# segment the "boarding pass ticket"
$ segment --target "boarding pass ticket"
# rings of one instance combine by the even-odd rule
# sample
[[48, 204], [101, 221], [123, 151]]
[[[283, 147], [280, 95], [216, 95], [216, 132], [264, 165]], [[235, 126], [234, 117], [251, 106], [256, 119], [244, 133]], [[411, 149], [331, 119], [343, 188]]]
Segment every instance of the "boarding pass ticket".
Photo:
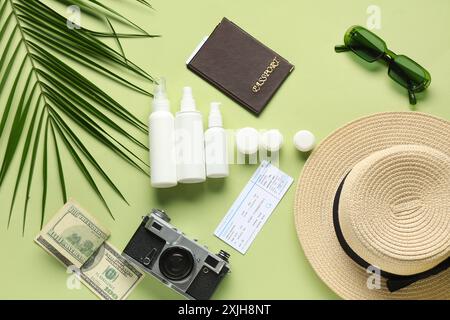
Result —
[[253, 241], [265, 223], [293, 182], [292, 178], [267, 161], [263, 161], [225, 216], [213, 234], [243, 254], [245, 254]]

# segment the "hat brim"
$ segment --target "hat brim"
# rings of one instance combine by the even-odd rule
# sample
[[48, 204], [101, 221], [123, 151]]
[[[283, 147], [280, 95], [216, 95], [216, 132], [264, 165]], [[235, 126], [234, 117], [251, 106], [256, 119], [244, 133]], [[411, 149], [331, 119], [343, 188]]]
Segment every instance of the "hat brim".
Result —
[[320, 278], [335, 292], [344, 299], [441, 299], [446, 300], [450, 299], [450, 269], [415, 283], [394, 293], [389, 292], [382, 277], [380, 289], [369, 289], [367, 282], [371, 275], [347, 256], [341, 247], [335, 233], [333, 222], [333, 201], [340, 182], [354, 165], [372, 153], [397, 145], [412, 144], [429, 146], [450, 155], [450, 122], [427, 114], [412, 112], [387, 112], [373, 115], [356, 120], [337, 130], [322, 142], [311, 155], [306, 163], [298, 182], [294, 207], [296, 228], [300, 242], [307, 258]]

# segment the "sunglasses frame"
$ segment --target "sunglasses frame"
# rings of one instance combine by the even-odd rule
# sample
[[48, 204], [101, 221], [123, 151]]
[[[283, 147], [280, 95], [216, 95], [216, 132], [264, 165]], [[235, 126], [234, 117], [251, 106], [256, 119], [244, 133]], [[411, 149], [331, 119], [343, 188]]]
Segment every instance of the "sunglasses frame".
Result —
[[[415, 105], [417, 102], [416, 93], [424, 91], [431, 84], [431, 76], [429, 72], [409, 57], [403, 55], [399, 55], [388, 49], [386, 42], [374, 33], [361, 26], [353, 26], [346, 32], [344, 40], [345, 45], [339, 45], [335, 46], [335, 52], [339, 53], [352, 51], [352, 52], [362, 59], [370, 63], [382, 60], [386, 62], [388, 66], [388, 74], [392, 80], [408, 90], [408, 95], [410, 104]], [[379, 40], [379, 45], [383, 45], [383, 49], [378, 56], [373, 58], [365, 57], [351, 46], [349, 46], [350, 37], [352, 36], [352, 32], [356, 32], [356, 29], [364, 30], [370, 34], [375, 39]], [[418, 86], [414, 88], [411, 82], [406, 86], [391, 75], [394, 64], [400, 66], [396, 72], [398, 73], [402, 71], [402, 66], [396, 62], [399, 59], [408, 59], [410, 63], [413, 63], [418, 68], [422, 70], [424, 74], [422, 83]], [[405, 80], [409, 77], [405, 75]]]

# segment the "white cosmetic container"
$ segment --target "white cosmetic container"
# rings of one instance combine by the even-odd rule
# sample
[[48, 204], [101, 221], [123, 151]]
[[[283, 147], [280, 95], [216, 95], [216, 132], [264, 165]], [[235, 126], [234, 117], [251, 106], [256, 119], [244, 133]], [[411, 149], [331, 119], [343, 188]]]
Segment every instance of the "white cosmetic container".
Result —
[[260, 136], [259, 143], [260, 143], [260, 147], [265, 150], [271, 152], [278, 152], [281, 148], [283, 144], [284, 139], [282, 134], [281, 134], [279, 130], [274, 129], [263, 132]]
[[223, 178], [229, 176], [229, 170], [227, 148], [227, 138], [225, 130], [223, 128], [223, 122], [219, 107], [221, 103], [213, 102], [210, 106], [210, 111], [208, 123], [208, 127], [209, 127], [205, 133], [205, 147], [206, 173], [208, 178]]
[[258, 152], [259, 142], [259, 133], [256, 129], [249, 127], [244, 128], [240, 129], [236, 132], [235, 140], [236, 138], [236, 145], [239, 152], [243, 155], [253, 155]]
[[200, 112], [196, 110], [195, 100], [193, 99], [191, 87], [184, 87], [180, 111], [176, 113], [175, 120], [176, 149], [177, 171], [177, 178], [179, 183], [198, 183], [206, 181], [205, 160], [205, 147], [203, 123], [202, 116]]
[[156, 188], [168, 188], [177, 185], [175, 150], [174, 129], [174, 118], [170, 110], [170, 105], [166, 95], [165, 80], [161, 79], [155, 89], [153, 104], [153, 111], [149, 117], [149, 134], [151, 178], [151, 185]]
[[308, 152], [312, 150], [314, 148], [315, 144], [315, 136], [309, 131], [305, 130], [301, 130], [295, 134], [293, 141], [297, 149], [302, 152]]

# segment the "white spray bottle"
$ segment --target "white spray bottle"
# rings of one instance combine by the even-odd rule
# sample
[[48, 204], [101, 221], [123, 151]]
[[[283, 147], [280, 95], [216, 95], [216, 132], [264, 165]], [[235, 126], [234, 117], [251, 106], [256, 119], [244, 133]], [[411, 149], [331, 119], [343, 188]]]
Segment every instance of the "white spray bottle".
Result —
[[176, 139], [177, 178], [179, 183], [198, 183], [206, 181], [205, 162], [204, 133], [202, 116], [200, 112], [196, 110], [196, 106], [191, 87], [184, 87], [180, 111], [176, 113], [175, 119]]
[[156, 188], [169, 188], [177, 185], [175, 150], [174, 117], [170, 111], [170, 104], [166, 94], [165, 80], [162, 77], [155, 89], [153, 103], [153, 111], [149, 118], [149, 133], [150, 155], [151, 179], [151, 185]]

